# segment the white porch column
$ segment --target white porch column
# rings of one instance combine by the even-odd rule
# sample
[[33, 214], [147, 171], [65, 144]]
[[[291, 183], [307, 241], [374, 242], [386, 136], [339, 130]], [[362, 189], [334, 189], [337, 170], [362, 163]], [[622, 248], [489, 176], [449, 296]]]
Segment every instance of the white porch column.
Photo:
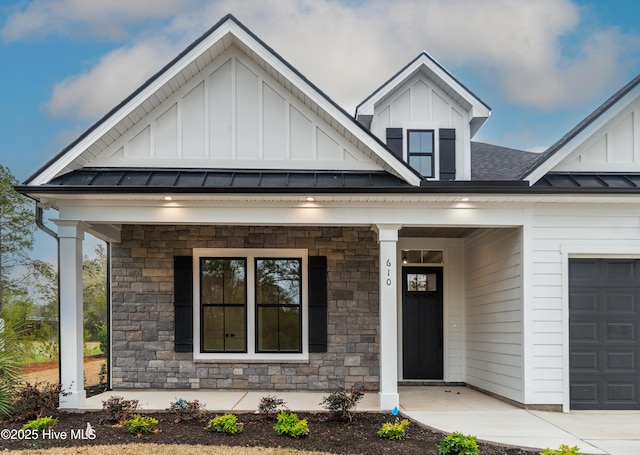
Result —
[[63, 390], [72, 394], [60, 397], [60, 408], [68, 408], [72, 409], [81, 407], [84, 403], [86, 396], [84, 388], [83, 353], [83, 305], [82, 262], [83, 255], [82, 246], [84, 235], [84, 223], [76, 221], [67, 221], [57, 220], [59, 241], [59, 284], [60, 312], [59, 316], [60, 324], [60, 360], [61, 382]]
[[402, 225], [393, 225], [379, 224], [372, 227], [378, 233], [380, 277], [379, 284], [380, 306], [379, 314], [380, 320], [380, 384], [379, 401], [381, 410], [390, 410], [399, 405], [399, 397], [397, 385], [398, 379], [398, 360], [397, 355], [398, 351], [397, 299], [397, 248], [398, 232]]

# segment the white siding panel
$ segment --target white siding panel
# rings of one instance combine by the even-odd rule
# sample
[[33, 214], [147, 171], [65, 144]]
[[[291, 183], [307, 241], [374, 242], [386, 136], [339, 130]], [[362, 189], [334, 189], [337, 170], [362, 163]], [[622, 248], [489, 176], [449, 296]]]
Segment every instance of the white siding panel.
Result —
[[317, 159], [322, 161], [331, 160], [337, 160], [341, 159], [341, 150], [339, 144], [331, 138], [323, 131], [319, 128], [316, 128], [316, 139]]
[[564, 344], [565, 322], [563, 318], [564, 306], [562, 288], [568, 284], [568, 277], [563, 277], [562, 252], [564, 247], [573, 245], [570, 250], [579, 253], [582, 248], [585, 254], [592, 253], [592, 248], [607, 252], [607, 244], [625, 250], [627, 245], [637, 245], [640, 222], [638, 217], [639, 209], [635, 206], [602, 206], [564, 205], [555, 207], [538, 207], [533, 211], [532, 224], [532, 278], [531, 313], [533, 320], [531, 326], [532, 356], [533, 394], [534, 404], [562, 404], [564, 399], [564, 387], [561, 378], [565, 377], [564, 367], [569, 364], [563, 356], [569, 350]]
[[594, 132], [581, 143], [575, 145], [575, 149], [561, 162], [553, 169], [554, 171], [611, 172], [638, 172], [640, 168], [640, 130], [638, 120], [640, 113], [640, 101], [636, 100], [612, 118], [598, 130]]
[[205, 156], [204, 138], [205, 132], [204, 123], [204, 83], [200, 83], [183, 98], [182, 107], [182, 154], [183, 158], [201, 158]]
[[295, 108], [291, 105], [290, 110], [290, 137], [291, 159], [294, 160], [309, 160], [313, 158], [313, 142], [312, 138], [313, 134], [313, 123]]
[[391, 107], [391, 121], [393, 125], [399, 126], [403, 123], [410, 122], [411, 120], [411, 94], [409, 89], [407, 89], [396, 99], [392, 102]]
[[232, 124], [231, 120], [232, 116], [231, 111], [232, 107], [231, 86], [231, 61], [229, 60], [209, 76], [208, 80], [209, 86], [209, 125], [210, 147], [210, 157], [217, 159], [228, 159], [232, 157]]
[[426, 122], [430, 120], [429, 111], [429, 87], [421, 79], [412, 86], [412, 122]]
[[625, 163], [634, 161], [633, 136], [633, 113], [632, 112], [612, 128], [610, 135], [610, 142], [611, 146], [610, 155], [610, 160], [613, 162], [620, 162]]
[[577, 156], [577, 161], [587, 163], [601, 163], [606, 162], [607, 158], [607, 141], [606, 136], [602, 136], [602, 137], [586, 148], [586, 149], [582, 154]]
[[163, 158], [174, 158], [178, 156], [177, 119], [177, 104], [174, 104], [156, 120], [156, 125], [155, 132], [156, 136], [155, 141], [155, 156]]
[[522, 292], [522, 242], [520, 229], [490, 229], [477, 232], [466, 239], [466, 341], [467, 383], [517, 401], [523, 401], [524, 393], [522, 317], [523, 301]]
[[275, 91], [267, 84], [263, 84], [263, 158], [269, 160], [274, 159], [283, 161], [286, 157], [286, 111], [287, 105], [284, 98]]
[[[103, 150], [85, 152], [86, 165], [118, 167], [191, 167], [289, 169], [382, 170], [382, 161], [326, 112], [284, 78], [276, 74], [269, 65], [260, 65], [242, 51], [251, 52], [246, 46], [232, 46], [210, 61], [209, 55], [190, 65], [156, 96], [152, 96], [118, 125], [117, 134], [105, 138], [106, 142], [98, 144]], [[122, 156], [114, 153], [122, 147], [126, 150]]]
[[434, 91], [432, 95], [433, 101], [433, 114], [434, 118], [439, 119], [443, 125], [448, 125], [450, 122], [450, 106], [448, 102], [444, 99], [436, 92]]
[[236, 65], [236, 116], [235, 120], [237, 125], [236, 132], [236, 158], [241, 159], [255, 160], [259, 158], [259, 107], [258, 102], [260, 97], [259, 93], [260, 83], [257, 75], [255, 74], [242, 63], [238, 61]]
[[142, 157], [150, 157], [150, 127], [146, 127], [139, 133], [128, 143], [127, 152], [128, 156], [137, 158]]

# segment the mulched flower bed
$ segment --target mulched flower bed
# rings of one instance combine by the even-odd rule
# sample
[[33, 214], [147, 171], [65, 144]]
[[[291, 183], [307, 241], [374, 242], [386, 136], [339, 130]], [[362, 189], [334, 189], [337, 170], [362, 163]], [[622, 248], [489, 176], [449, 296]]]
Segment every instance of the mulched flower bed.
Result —
[[[16, 422], [0, 422], [1, 437], [0, 450], [9, 450], [92, 445], [139, 443], [144, 442], [163, 444], [194, 444], [240, 446], [284, 447], [302, 450], [323, 451], [343, 455], [369, 455], [384, 454], [421, 455], [438, 454], [437, 444], [444, 438], [443, 433], [420, 427], [413, 421], [408, 428], [405, 438], [400, 440], [387, 440], [379, 438], [376, 433], [384, 422], [395, 420], [392, 415], [373, 413], [356, 413], [352, 422], [332, 420], [328, 413], [298, 413], [298, 417], [308, 419], [310, 431], [308, 436], [297, 439], [277, 435], [273, 429], [275, 418], [252, 414], [238, 414], [238, 422], [244, 423], [244, 431], [235, 435], [207, 431], [203, 429], [207, 420], [217, 415], [209, 412], [205, 419], [174, 422], [175, 416], [169, 413], [156, 413], [150, 414], [159, 420], [157, 432], [138, 436], [130, 433], [126, 428], [104, 423], [106, 414], [101, 412], [85, 413], [60, 413], [58, 422], [47, 439], [7, 439], [8, 431], [21, 429], [23, 424]], [[532, 455], [540, 452], [480, 443], [480, 453], [484, 455]], [[95, 431], [96, 439], [78, 439], [79, 430], [85, 430], [88, 422]], [[66, 439], [61, 439], [62, 434], [66, 434]], [[76, 438], [72, 440], [72, 430]]]

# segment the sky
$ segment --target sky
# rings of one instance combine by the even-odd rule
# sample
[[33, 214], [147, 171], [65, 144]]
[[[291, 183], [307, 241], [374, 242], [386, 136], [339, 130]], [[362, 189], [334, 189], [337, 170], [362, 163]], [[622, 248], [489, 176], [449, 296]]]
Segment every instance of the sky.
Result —
[[229, 12], [348, 112], [423, 50], [433, 57], [493, 110], [491, 116], [473, 140], [530, 151], [543, 151], [640, 72], [640, 3], [636, 0], [199, 0], [3, 0], [0, 6], [0, 161], [22, 182]]

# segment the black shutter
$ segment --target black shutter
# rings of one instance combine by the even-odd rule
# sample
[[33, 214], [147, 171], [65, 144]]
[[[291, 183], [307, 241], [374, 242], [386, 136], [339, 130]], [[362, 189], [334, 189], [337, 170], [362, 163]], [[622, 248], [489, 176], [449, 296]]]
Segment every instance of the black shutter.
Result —
[[455, 133], [455, 129], [449, 128], [439, 130], [439, 145], [440, 167], [440, 180], [446, 181], [455, 180], [456, 170], [455, 162], [456, 160], [455, 141], [456, 137]]
[[327, 260], [326, 256], [309, 256], [308, 260], [309, 304], [309, 352], [327, 352]]
[[175, 352], [193, 352], [193, 258], [190, 256], [174, 256], [174, 308], [175, 310], [174, 323], [175, 334], [174, 339], [174, 348]]
[[398, 159], [403, 160], [403, 128], [386, 128], [386, 134], [387, 146]]

